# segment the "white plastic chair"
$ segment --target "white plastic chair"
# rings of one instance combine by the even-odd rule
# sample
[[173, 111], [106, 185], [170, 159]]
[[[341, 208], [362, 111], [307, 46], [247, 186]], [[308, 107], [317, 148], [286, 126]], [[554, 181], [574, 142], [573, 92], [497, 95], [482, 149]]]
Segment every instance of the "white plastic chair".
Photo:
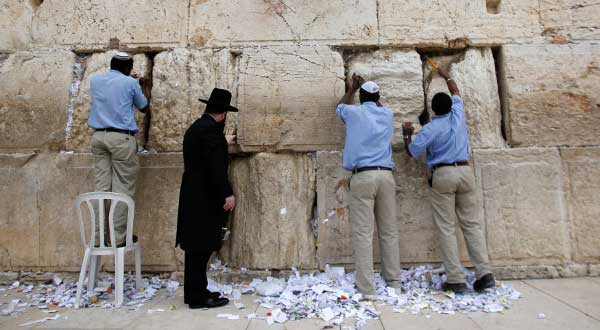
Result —
[[[124, 266], [125, 252], [135, 251], [136, 290], [143, 287], [141, 276], [141, 252], [139, 243], [132, 242], [135, 206], [132, 198], [123, 194], [108, 192], [93, 192], [80, 195], [77, 199], [75, 205], [79, 219], [80, 225], [81, 237], [85, 250], [77, 288], [75, 308], [79, 308], [83, 284], [89, 264], [89, 271], [87, 287], [89, 293], [94, 290], [101, 256], [106, 255], [114, 255], [115, 261], [115, 306], [122, 305], [124, 298], [123, 294], [124, 284]], [[124, 203], [127, 207], [126, 245], [118, 249], [115, 241], [114, 220], [115, 207], [120, 203]], [[104, 238], [105, 232], [105, 213], [104, 206], [105, 200], [110, 202], [110, 208], [108, 216], [110, 242], [110, 246], [106, 246]], [[89, 218], [91, 233], [88, 241], [86, 238], [85, 223], [81, 207], [84, 202], [89, 212]], [[99, 244], [96, 246], [96, 227], [99, 227]], [[93, 201], [97, 201], [98, 211], [98, 218], [94, 209]]]

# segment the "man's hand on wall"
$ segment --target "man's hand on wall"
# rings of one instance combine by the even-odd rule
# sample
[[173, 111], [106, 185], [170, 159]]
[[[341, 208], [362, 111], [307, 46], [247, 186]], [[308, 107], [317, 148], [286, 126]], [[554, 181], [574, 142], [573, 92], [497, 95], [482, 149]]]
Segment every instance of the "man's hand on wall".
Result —
[[225, 203], [223, 207], [224, 210], [226, 211], [230, 211], [234, 209], [236, 204], [236, 200], [234, 195], [231, 195], [225, 199]]

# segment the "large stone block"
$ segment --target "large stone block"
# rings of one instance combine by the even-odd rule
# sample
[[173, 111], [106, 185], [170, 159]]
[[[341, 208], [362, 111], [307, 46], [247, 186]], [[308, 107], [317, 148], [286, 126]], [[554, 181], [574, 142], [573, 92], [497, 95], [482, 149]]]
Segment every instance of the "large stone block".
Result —
[[[401, 263], [408, 264], [434, 262], [439, 262], [439, 248], [436, 229], [433, 221], [430, 203], [430, 194], [427, 181], [427, 174], [422, 160], [413, 160], [403, 153], [394, 156], [397, 167], [394, 171], [394, 175], [396, 182], [396, 194], [397, 218], [399, 223]], [[317, 252], [319, 267], [324, 268], [326, 264], [350, 264], [354, 263], [352, 244], [352, 220], [350, 216], [348, 207], [350, 196], [348, 185], [350, 173], [342, 169], [342, 152], [317, 152], [317, 223], [318, 229]], [[469, 260], [461, 233], [457, 233], [460, 245], [461, 259], [465, 261]], [[380, 262], [380, 255], [378, 239], [375, 232], [373, 245], [374, 249], [374, 259], [376, 263]]]
[[598, 17], [600, 14], [600, 1], [596, 0], [540, 0], [540, 16], [542, 25], [544, 29], [544, 35], [550, 37], [553, 42], [558, 43], [579, 42], [596, 41], [600, 40], [600, 24]]
[[40, 231], [39, 222], [40, 216], [37, 201], [36, 189], [37, 185], [35, 173], [35, 169], [26, 166], [31, 159], [35, 158], [35, 154], [1, 154], [0, 159], [0, 225], [2, 229], [0, 233], [0, 271], [16, 270], [22, 267], [39, 265], [39, 243]]
[[570, 247], [567, 218], [567, 209], [562, 179], [560, 155], [556, 149], [531, 149], [493, 150], [476, 150], [474, 154], [477, 177], [481, 183], [487, 228], [488, 246], [490, 257], [494, 265], [517, 265], [521, 264], [538, 265], [550, 265], [560, 263], [570, 258]]
[[571, 231], [572, 245], [575, 249], [574, 256], [576, 262], [598, 262], [600, 258], [600, 224], [598, 220], [600, 216], [600, 147], [587, 147], [585, 148], [564, 148], [560, 150], [563, 163], [563, 172], [566, 177], [569, 214], [571, 222]]
[[260, 153], [248, 158], [237, 158], [231, 163], [230, 177], [237, 203], [229, 225], [232, 232], [230, 239], [221, 251], [226, 261], [234, 267], [244, 267], [252, 269], [287, 269], [294, 267], [301, 269], [314, 269], [316, 265], [315, 239], [312, 230], [311, 223], [315, 193], [315, 174], [311, 157], [306, 154], [274, 154]]
[[504, 47], [504, 59], [510, 122], [510, 144], [518, 146], [546, 146], [565, 145], [572, 146], [597, 145], [600, 137], [600, 100], [598, 96], [600, 89], [600, 45], [581, 44], [577, 45], [512, 45]]
[[[154, 59], [152, 98], [152, 124], [150, 132], [150, 147], [160, 151], [181, 151], [184, 133], [191, 124], [202, 115], [205, 107], [203, 103], [199, 102], [199, 98], [207, 99], [214, 87], [223, 88], [232, 91], [233, 96], [232, 105], [236, 106], [236, 87], [235, 83], [237, 66], [237, 60], [228, 49], [218, 50], [207, 49], [201, 50], [194, 50], [179, 48], [171, 51], [159, 53]], [[230, 114], [228, 122], [235, 122], [237, 116]], [[247, 110], [254, 112], [255, 108]]]
[[57, 150], [64, 146], [67, 105], [69, 100], [69, 90], [72, 80], [72, 73], [75, 62], [75, 55], [71, 52], [60, 50], [52, 51], [17, 52], [0, 59], [0, 124], [0, 149], [9, 150], [39, 149], [46, 148]]
[[31, 33], [30, 28], [33, 14], [33, 10], [30, 0], [14, 0], [10, 1], [4, 1], [0, 6], [0, 31], [3, 31], [0, 35], [0, 52], [19, 50], [24, 50], [29, 48], [31, 37]]
[[[434, 61], [450, 68], [450, 74], [457, 84], [465, 105], [471, 148], [501, 148], [505, 146], [501, 131], [501, 108], [493, 54], [490, 48], [478, 49], [473, 48], [454, 56], [433, 57]], [[429, 64], [424, 64], [427, 106], [431, 114], [431, 101], [436, 93], [440, 92], [449, 93], [446, 81], [436, 73], [432, 73]]]
[[[90, 81], [95, 75], [107, 73], [110, 69], [110, 63], [113, 56], [116, 52], [114, 50], [101, 53], [95, 53], [90, 56], [79, 59], [82, 66], [83, 73], [78, 93], [75, 97], [73, 105], [72, 119], [69, 123], [69, 133], [67, 143], [68, 150], [85, 151], [90, 151], [91, 145], [91, 138], [93, 131], [88, 125], [88, 121], [91, 108], [92, 99], [90, 87]], [[137, 54], [133, 56], [134, 64], [133, 72], [137, 73], [143, 78], [150, 78], [152, 69], [150, 58], [144, 54]], [[143, 131], [143, 116], [136, 111], [137, 124], [139, 129]], [[137, 134], [139, 145], [141, 145], [142, 134]]]
[[334, 44], [375, 44], [377, 40], [377, 4], [375, 0], [338, 0], [319, 2], [304, 0], [291, 2], [279, 0], [253, 1], [235, 0], [219, 0], [217, 1], [191, 1], [189, 43], [195, 47], [239, 45], [252, 45], [287, 41]]
[[[394, 112], [394, 137], [393, 141], [394, 145], [402, 143], [402, 123], [409, 120], [414, 122], [418, 115], [422, 112], [424, 103], [422, 63], [419, 54], [413, 50], [376, 50], [378, 51], [360, 53], [349, 60], [348, 67], [348, 79], [351, 79], [352, 73], [357, 73], [367, 80], [374, 80], [381, 88], [381, 102]], [[358, 102], [357, 95], [355, 102]]]
[[39, 6], [33, 19], [32, 32], [34, 42], [38, 45], [49, 47], [62, 46], [68, 46], [78, 50], [92, 50], [112, 48], [137, 47], [175, 47], [186, 44], [188, 17], [188, 0], [175, 0], [168, 3], [156, 0], [115, 1], [97, 0], [72, 1], [46, 0]]
[[262, 151], [285, 150], [306, 151], [339, 149], [343, 143], [344, 133], [342, 122], [336, 117], [335, 110], [337, 102], [344, 92], [344, 66], [341, 55], [327, 47], [314, 46], [289, 46], [281, 47], [244, 49], [240, 62], [240, 70], [238, 100], [240, 109], [238, 139], [243, 151]]
[[[539, 21], [539, 5], [537, 0], [469, 1], [454, 0], [450, 1], [403, 1], [385, 0], [379, 2], [380, 42], [384, 44], [390, 44], [408, 46], [427, 46], [460, 48], [470, 45], [488, 45], [506, 43], [517, 43], [537, 41], [541, 33], [541, 27]], [[501, 4], [494, 7], [493, 2]], [[492, 8], [486, 8], [488, 3]]]

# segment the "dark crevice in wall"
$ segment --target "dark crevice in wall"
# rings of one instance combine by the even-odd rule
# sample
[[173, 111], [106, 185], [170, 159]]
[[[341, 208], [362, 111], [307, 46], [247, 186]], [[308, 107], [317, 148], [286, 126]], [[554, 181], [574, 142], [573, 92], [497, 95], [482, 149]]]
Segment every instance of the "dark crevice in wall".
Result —
[[501, 0], [486, 0], [486, 7], [488, 14], [499, 14], [501, 11]]
[[344, 65], [344, 81], [348, 75], [350, 70], [349, 65], [350, 61], [356, 56], [363, 53], [372, 53], [380, 49], [379, 47], [332, 47], [332, 50], [338, 52], [342, 57]]
[[44, 0], [30, 0], [30, 3], [33, 9], [36, 10], [43, 4]]
[[509, 106], [507, 92], [506, 81], [506, 77], [504, 67], [504, 58], [503, 51], [502, 47], [498, 46], [499, 47], [492, 47], [492, 51], [495, 65], [495, 71], [497, 80], [499, 99], [500, 97], [501, 115], [501, 130], [502, 136], [505, 142], [509, 145], [510, 138], [509, 123]]

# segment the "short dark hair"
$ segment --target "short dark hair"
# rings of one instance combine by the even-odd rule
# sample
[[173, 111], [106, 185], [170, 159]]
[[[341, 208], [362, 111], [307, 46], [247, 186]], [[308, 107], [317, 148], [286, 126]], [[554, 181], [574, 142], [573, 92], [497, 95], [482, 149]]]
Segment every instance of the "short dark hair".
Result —
[[435, 95], [432, 100], [432, 108], [433, 112], [437, 115], [444, 115], [450, 112], [450, 111], [452, 107], [452, 100], [451, 98], [448, 94], [441, 92]]
[[116, 70], [128, 76], [130, 75], [133, 68], [133, 63], [134, 63], [133, 59], [122, 60], [113, 57], [111, 60], [110, 67], [112, 70]]
[[380, 98], [380, 96], [379, 92], [374, 93], [370, 93], [361, 88], [360, 87], [359, 97], [360, 103], [371, 102], [378, 102]]

